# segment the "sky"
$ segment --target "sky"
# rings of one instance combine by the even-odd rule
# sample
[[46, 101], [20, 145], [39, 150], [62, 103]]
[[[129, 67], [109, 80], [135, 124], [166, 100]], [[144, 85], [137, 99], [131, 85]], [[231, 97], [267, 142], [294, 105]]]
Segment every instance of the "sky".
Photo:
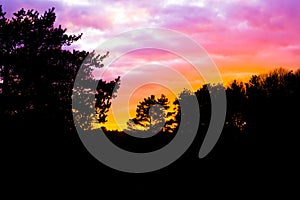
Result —
[[[72, 34], [84, 33], [82, 39], [74, 44], [71, 48], [91, 51], [105, 41], [123, 32], [133, 30], [137, 28], [161, 28], [174, 30], [184, 34], [202, 46], [218, 68], [218, 69], [225, 84], [234, 79], [246, 80], [251, 75], [267, 72], [275, 68], [282, 67], [290, 69], [296, 69], [300, 67], [300, 1], [296, 0], [186, 0], [153, 0], [149, 1], [133, 0], [121, 1], [101, 0], [2, 0], [1, 4], [8, 17], [21, 8], [30, 9], [35, 9], [42, 13], [49, 8], [54, 7], [57, 17], [57, 24], [67, 28], [67, 33]], [[112, 68], [114, 73], [106, 75], [109, 80], [120, 74], [121, 76], [127, 74], [129, 79], [134, 79], [127, 73], [142, 63], [156, 65], [150, 68], [159, 68], [160, 65], [171, 66], [190, 81], [194, 90], [206, 81], [197, 76], [184, 60], [169, 52], [163, 52], [159, 50], [142, 50], [127, 54], [114, 63]], [[132, 109], [144, 95], [145, 91], [157, 93], [167, 92], [163, 86], [153, 90], [153, 85], [149, 84], [136, 88], [128, 101]], [[152, 75], [161, 80], [169, 76], [168, 72], [163, 72]], [[147, 40], [147, 35], [138, 38], [138, 42], [143, 44]], [[110, 127], [117, 128], [109, 117]], [[120, 124], [124, 128], [126, 122], [121, 120]], [[137, 70], [142, 70], [144, 74], [149, 73], [144, 68]], [[143, 95], [136, 95], [137, 91]], [[176, 93], [177, 90], [171, 92]]]

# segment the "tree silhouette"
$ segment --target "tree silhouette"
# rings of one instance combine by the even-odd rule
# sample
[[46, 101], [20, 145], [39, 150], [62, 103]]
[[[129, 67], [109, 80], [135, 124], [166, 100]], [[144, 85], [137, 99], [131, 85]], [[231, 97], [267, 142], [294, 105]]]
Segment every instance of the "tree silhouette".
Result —
[[[175, 121], [170, 117], [175, 114], [174, 113], [174, 112], [169, 111], [170, 106], [169, 105], [170, 102], [166, 96], [162, 94], [160, 98], [155, 98], [155, 95], [151, 95], [150, 97], [146, 98], [141, 102], [137, 105], [136, 113], [136, 117], [132, 119], [130, 119], [127, 123], [127, 131], [143, 131], [143, 130], [156, 132], [160, 131], [165, 132], [173, 132], [174, 128], [173, 126], [174, 126]], [[166, 118], [170, 118], [168, 119], [166, 121]]]
[[246, 90], [245, 86], [243, 82], [239, 82], [235, 80], [227, 87], [226, 92], [228, 105], [227, 110], [227, 115], [226, 126], [228, 126], [232, 128], [236, 128], [242, 131], [244, 130], [247, 123], [245, 118], [246, 118], [245, 114], [246, 100]]
[[[85, 52], [71, 52], [62, 50], [63, 46], [68, 45], [80, 39], [81, 35], [78, 36], [65, 34], [66, 30], [61, 28], [61, 26], [55, 29], [54, 24], [56, 17], [54, 11], [54, 7], [41, 15], [36, 11], [30, 10], [26, 11], [22, 9], [13, 15], [15, 16], [9, 20], [7, 19], [5, 24], [1, 28], [2, 37], [1, 44], [3, 47], [3, 54], [4, 58], [1, 64], [3, 69], [3, 79], [4, 85], [2, 93], [6, 95], [7, 93], [25, 96], [30, 95], [46, 93], [53, 83], [63, 82], [72, 78], [76, 72], [73, 70], [68, 72], [68, 68], [74, 68], [73, 64], [79, 64], [78, 60], [82, 59], [88, 54]], [[8, 77], [6, 70], [10, 73]]]
[[[109, 82], [102, 80], [95, 80], [92, 74], [93, 69], [104, 66], [101, 63], [104, 58], [108, 56], [108, 52], [103, 55], [97, 55], [93, 52], [89, 53], [85, 51], [67, 50], [64, 48], [81, 39], [82, 34], [76, 35], [70, 35], [66, 34], [66, 30], [60, 26], [54, 27], [56, 16], [53, 8], [49, 9], [41, 15], [38, 11], [30, 10], [26, 11], [23, 9], [13, 14], [11, 20], [6, 18], [1, 5], [0, 10], [0, 43], [1, 51], [0, 70], [0, 76], [2, 80], [1, 89], [1, 100], [6, 106], [2, 107], [1, 114], [5, 113], [6, 117], [23, 118], [30, 113], [40, 113], [37, 115], [49, 118], [59, 118], [67, 121], [72, 124], [71, 105], [71, 98], [74, 81], [80, 66], [85, 68], [84, 73], [86, 81], [94, 82], [98, 82], [95, 95], [96, 105], [96, 114], [99, 122], [106, 122], [106, 114], [110, 106], [110, 100], [113, 96], [113, 87], [120, 79]], [[85, 61], [85, 65], [81, 64]]]
[[210, 85], [206, 84], [205, 83], [202, 87], [195, 92], [196, 96], [198, 100], [200, 111], [200, 127], [203, 126], [207, 127], [210, 121], [211, 111], [211, 102], [210, 98], [209, 89]]
[[[93, 123], [106, 123], [107, 114], [111, 105], [111, 99], [116, 97], [116, 93], [119, 87], [120, 81], [120, 77], [108, 82], [103, 80], [98, 80], [93, 77], [92, 73], [94, 69], [99, 67], [103, 67], [102, 60], [109, 56], [109, 52], [103, 55], [96, 54], [92, 51], [85, 59], [84, 63], [81, 65], [82, 69], [81, 73], [77, 73], [77, 79], [79, 79], [80, 84], [74, 84], [73, 93], [73, 103], [72, 107], [73, 111], [73, 115], [79, 126], [84, 129], [89, 130], [93, 129]], [[73, 121], [70, 122], [73, 123]]]
[[[10, 98], [19, 99], [17, 109], [18, 113], [22, 113], [28, 110], [42, 111], [48, 107], [53, 100], [58, 100], [61, 102], [68, 100], [71, 94], [70, 88], [71, 88], [78, 69], [83, 59], [89, 53], [82, 51], [74, 51], [72, 52], [62, 49], [63, 46], [68, 45], [78, 40], [81, 36], [69, 35], [65, 34], [66, 30], [60, 27], [56, 28], [54, 26], [55, 18], [54, 7], [41, 15], [36, 11], [30, 10], [26, 11], [22, 9], [13, 15], [12, 19], [6, 19], [1, 29], [1, 44], [3, 53], [2, 55], [4, 59], [1, 59], [1, 75], [3, 80], [2, 95]], [[59, 103], [56, 105], [60, 110], [66, 108]]]

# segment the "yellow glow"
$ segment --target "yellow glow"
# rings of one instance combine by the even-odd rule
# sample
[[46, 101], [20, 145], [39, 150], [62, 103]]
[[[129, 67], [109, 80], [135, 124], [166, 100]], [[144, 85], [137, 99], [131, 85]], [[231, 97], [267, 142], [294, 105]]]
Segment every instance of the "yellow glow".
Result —
[[141, 87], [136, 90], [130, 98], [129, 101], [129, 113], [126, 113], [125, 109], [116, 110], [110, 109], [109, 111], [107, 120], [108, 120], [105, 124], [96, 126], [100, 127], [104, 125], [108, 130], [122, 130], [127, 128], [127, 124], [126, 124], [129, 119], [129, 118], [133, 118], [135, 117], [137, 105], [145, 98], [149, 97], [151, 95], [155, 95], [156, 98], [160, 98], [162, 93], [163, 94], [169, 99], [171, 109], [174, 107], [171, 107], [177, 95], [168, 89], [162, 86], [155, 84], [149, 84]]

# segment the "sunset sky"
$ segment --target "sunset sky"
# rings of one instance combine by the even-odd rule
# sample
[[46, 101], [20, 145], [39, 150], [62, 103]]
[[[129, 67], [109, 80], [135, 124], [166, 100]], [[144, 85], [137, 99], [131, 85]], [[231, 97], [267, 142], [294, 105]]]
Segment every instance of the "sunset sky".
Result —
[[[57, 15], [57, 24], [67, 28], [69, 34], [76, 34], [83, 33], [82, 39], [70, 47], [85, 50], [91, 51], [108, 39], [125, 31], [147, 27], [171, 29], [185, 34], [195, 41], [205, 49], [218, 68], [225, 83], [234, 79], [246, 79], [251, 75], [269, 71], [274, 68], [283, 67], [290, 69], [300, 68], [300, 1], [296, 0], [189, 0], [152, 0], [148, 1], [134, 0], [121, 1], [105, 0], [5, 0], [1, 2], [8, 17], [12, 17], [12, 13], [22, 8], [29, 9], [35, 9], [42, 13], [49, 8], [54, 7]], [[192, 77], [194, 73], [188, 68], [185, 61], [167, 52], [143, 50], [139, 52], [134, 52], [121, 58], [115, 63], [117, 74], [107, 75], [109, 80], [117, 75], [122, 75], [138, 64], [144, 63], [169, 65], [175, 68], [186, 77]], [[134, 107], [143, 95], [133, 95], [130, 100], [130, 106]], [[135, 93], [152, 92], [152, 86], [148, 85], [143, 89], [137, 89]], [[195, 90], [203, 81], [196, 77], [192, 85]], [[153, 93], [166, 92], [165, 88], [153, 89]], [[164, 79], [165, 73], [156, 73], [157, 79]], [[109, 128], [117, 128], [109, 117]], [[125, 128], [125, 120], [119, 122], [120, 128]], [[140, 43], [144, 42], [147, 38], [139, 37]]]

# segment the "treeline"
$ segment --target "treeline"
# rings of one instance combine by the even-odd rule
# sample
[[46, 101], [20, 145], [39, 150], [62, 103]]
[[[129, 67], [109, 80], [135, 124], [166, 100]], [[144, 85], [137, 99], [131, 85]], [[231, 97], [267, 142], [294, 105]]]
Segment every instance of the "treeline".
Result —
[[[118, 88], [120, 81], [119, 77], [110, 82], [93, 80], [91, 67], [102, 67], [102, 61], [109, 53], [99, 56], [92, 52], [69, 50], [65, 48], [80, 39], [81, 35], [67, 35], [66, 30], [61, 27], [54, 27], [56, 16], [53, 8], [41, 14], [33, 10], [21, 10], [14, 14], [11, 19], [6, 18], [5, 13], [0, 5], [0, 46], [1, 50], [0, 67], [0, 122], [3, 129], [18, 141], [21, 146], [22, 141], [33, 140], [37, 138], [45, 143], [50, 150], [53, 143], [61, 147], [57, 149], [64, 149], [69, 145], [77, 144], [82, 146], [76, 133], [73, 121], [71, 99], [72, 93], [83, 88], [76, 88], [72, 91], [77, 73], [85, 58], [89, 57], [84, 66], [87, 80], [98, 84], [95, 97], [96, 103], [95, 115], [99, 123], [105, 123], [111, 100], [118, 93], [113, 93], [113, 88]], [[258, 151], [267, 148], [267, 152], [280, 153], [277, 147], [283, 144], [294, 143], [298, 135], [300, 88], [300, 70], [294, 71], [280, 68], [265, 74], [252, 76], [249, 81], [245, 82], [234, 81], [225, 88], [227, 97], [227, 114], [222, 134], [217, 146], [218, 152], [233, 151], [236, 155], [243, 149], [247, 152]], [[161, 97], [150, 96], [138, 105], [137, 115], [128, 121], [128, 130], [134, 132], [142, 127], [148, 129], [149, 127], [155, 130], [161, 126], [163, 127], [156, 136], [146, 139], [138, 139], [127, 135], [123, 132], [104, 130], [108, 137], [115, 143], [130, 151], [143, 152], [152, 151], [165, 145], [173, 139], [180, 124], [181, 115], [179, 101], [170, 102], [166, 96], [162, 95]], [[204, 85], [194, 93], [185, 90], [179, 95], [179, 99], [194, 95], [198, 98], [200, 113], [200, 119], [197, 138], [198, 144], [194, 147], [195, 153], [201, 143], [210, 122], [211, 107], [210, 94], [211, 90], [216, 91], [222, 85]], [[157, 110], [150, 108], [159, 103]], [[293, 145], [284, 145], [285, 148], [293, 148]], [[89, 124], [82, 123], [83, 127], [88, 128]], [[170, 110], [170, 104], [173, 104], [174, 110]], [[85, 98], [78, 100], [84, 102]]]
[[[300, 89], [300, 69], [295, 71], [279, 68], [264, 74], [258, 75], [253, 75], [248, 81], [244, 82], [233, 80], [225, 89], [227, 100], [227, 113], [222, 137], [225, 141], [226, 149], [232, 148], [235, 145], [243, 145], [243, 142], [249, 143], [253, 142], [269, 145], [276, 141], [277, 142], [288, 139], [284, 133], [297, 135], [296, 127], [298, 118], [296, 116], [299, 111]], [[137, 105], [136, 116], [128, 121], [128, 128], [124, 132], [139, 132], [139, 135], [153, 130], [157, 131], [154, 126], [162, 127], [157, 135], [152, 138], [140, 140], [127, 135], [123, 132], [116, 131], [104, 130], [109, 138], [117, 144], [132, 151], [142, 152], [150, 150], [156, 149], [166, 144], [175, 136], [181, 121], [180, 105], [178, 99], [173, 102], [169, 102], [168, 98], [162, 94], [160, 98], [153, 95], [145, 99]], [[187, 98], [188, 96], [195, 95], [198, 100], [200, 112], [200, 118], [198, 132], [201, 144], [210, 123], [211, 113], [211, 106], [210, 95], [218, 91], [222, 85], [208, 85], [203, 86], [193, 94], [189, 91], [184, 91], [179, 95], [179, 99]], [[155, 109], [150, 108], [158, 104], [162, 106]], [[170, 110], [171, 103], [175, 109]], [[221, 139], [220, 143], [225, 142]], [[165, 117], [165, 121], [161, 120]]]

